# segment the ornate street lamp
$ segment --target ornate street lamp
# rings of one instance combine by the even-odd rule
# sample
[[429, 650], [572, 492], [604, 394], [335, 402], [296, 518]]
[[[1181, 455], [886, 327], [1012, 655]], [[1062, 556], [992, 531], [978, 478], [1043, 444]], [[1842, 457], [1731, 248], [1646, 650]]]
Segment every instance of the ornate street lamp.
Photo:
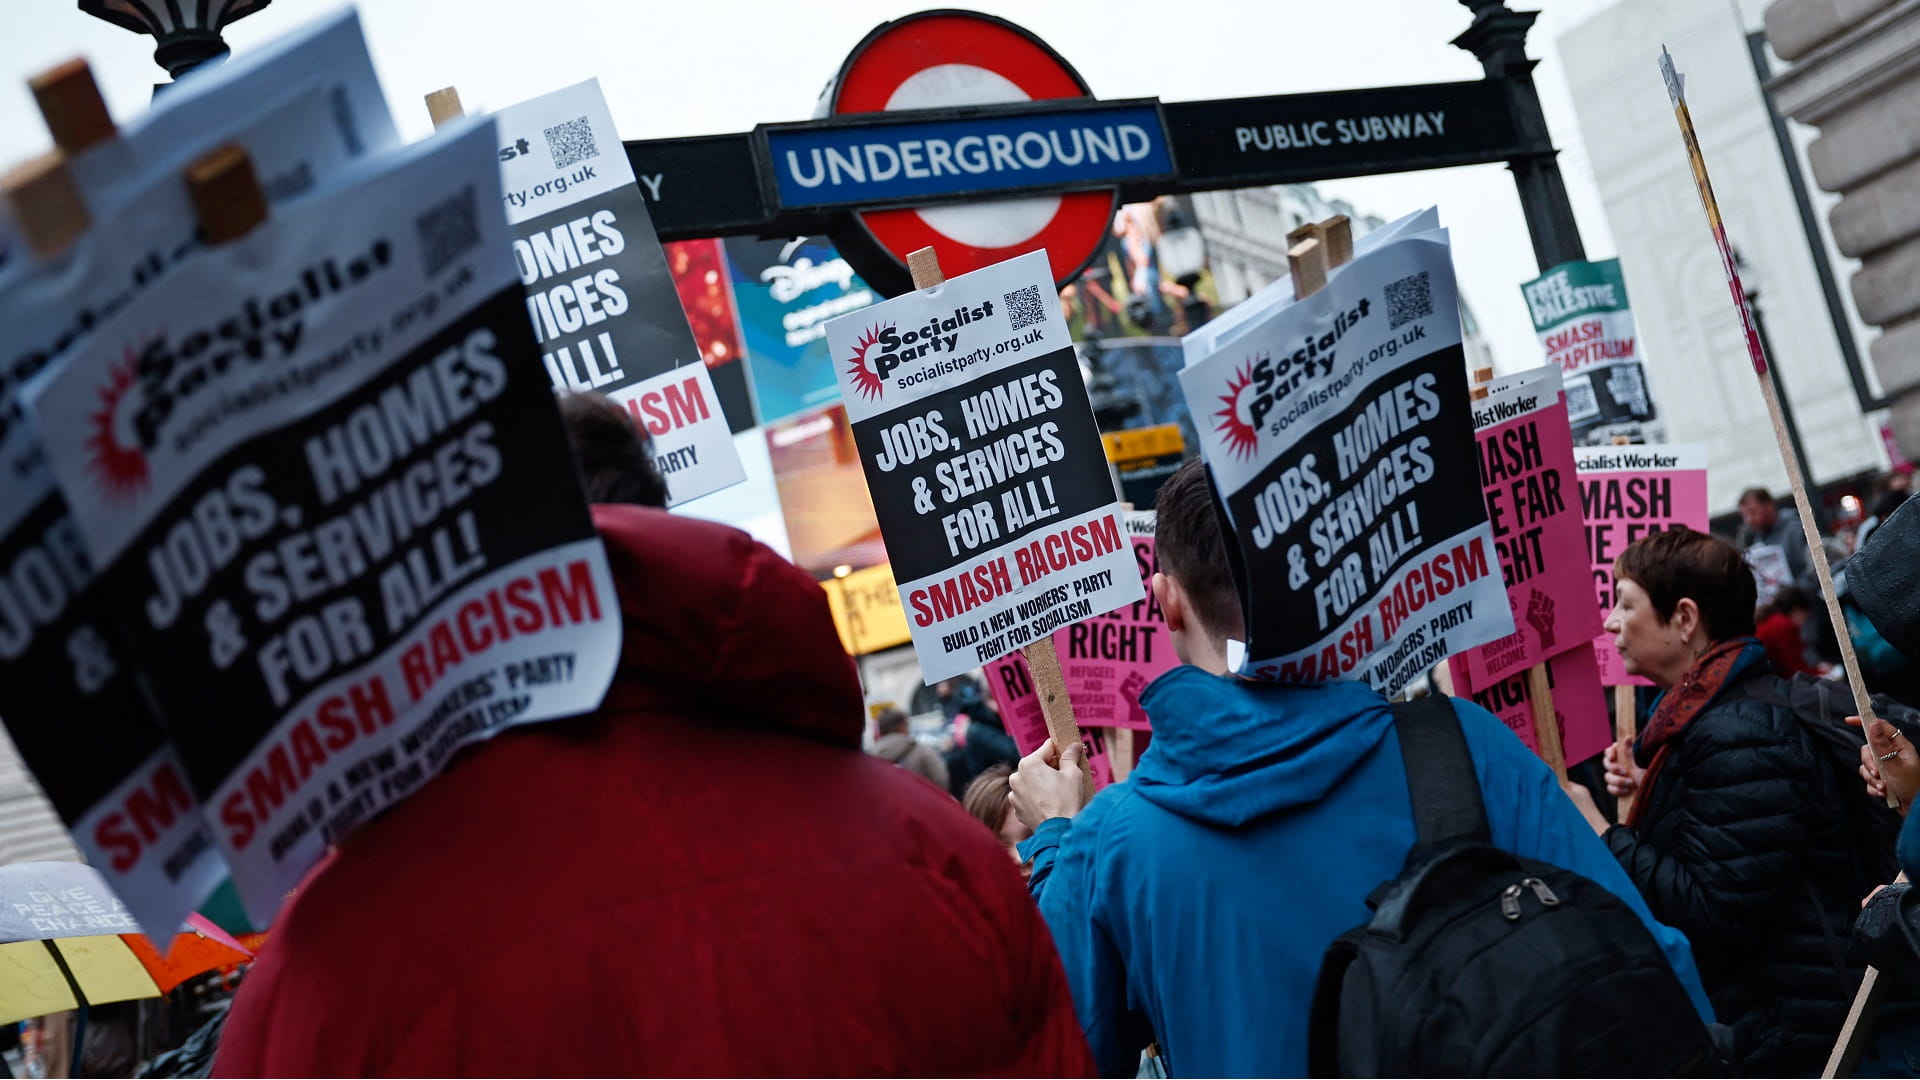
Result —
[[224, 57], [230, 51], [221, 34], [224, 27], [267, 6], [270, 0], [77, 0], [81, 11], [136, 33], [153, 35], [157, 43], [153, 59], [175, 79], [202, 63]]

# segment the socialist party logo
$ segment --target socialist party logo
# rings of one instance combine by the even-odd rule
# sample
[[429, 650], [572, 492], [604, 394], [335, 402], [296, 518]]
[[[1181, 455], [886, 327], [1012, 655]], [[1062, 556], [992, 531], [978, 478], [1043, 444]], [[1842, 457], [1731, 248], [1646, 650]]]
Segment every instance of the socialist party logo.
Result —
[[[963, 327], [992, 316], [996, 304], [989, 300], [974, 306], [956, 307], [948, 316], [928, 318], [927, 323], [900, 331], [895, 324], [877, 324], [857, 337], [846, 371], [849, 381], [869, 401], [882, 398], [887, 382], [899, 372], [899, 386], [961, 369], [966, 362], [955, 355]], [[899, 370], [910, 366], [915, 370], [904, 372]]]
[[[1368, 298], [1360, 298], [1352, 308], [1335, 311], [1333, 320], [1320, 331], [1302, 336], [1299, 347], [1277, 359], [1267, 350], [1247, 358], [1229, 377], [1220, 400], [1224, 406], [1216, 412], [1216, 429], [1230, 452], [1243, 459], [1251, 457], [1257, 448], [1259, 435], [1275, 408], [1304, 396], [1310, 382], [1328, 379], [1334, 372], [1336, 349], [1348, 332], [1369, 315], [1373, 306]], [[1276, 420], [1273, 435], [1283, 423]]]
[[[1242, 405], [1242, 399], [1252, 382], [1256, 360], [1250, 359], [1230, 376], [1225, 392], [1220, 399], [1225, 405], [1215, 415], [1219, 418], [1216, 427], [1227, 447], [1234, 455], [1243, 459], [1251, 456], [1256, 448], [1258, 436], [1256, 427], [1259, 417], [1253, 415]], [[1260, 394], [1251, 395], [1251, 404], [1259, 404], [1262, 400]], [[1268, 362], [1263, 355], [1257, 362], [1263, 364]]]
[[140, 494], [147, 486], [150, 476], [145, 448], [131, 429], [129, 410], [122, 408], [137, 380], [137, 351], [131, 347], [126, 350], [122, 361], [109, 369], [106, 380], [96, 391], [96, 407], [89, 417], [86, 443], [90, 469], [104, 494], [111, 500], [124, 500]]

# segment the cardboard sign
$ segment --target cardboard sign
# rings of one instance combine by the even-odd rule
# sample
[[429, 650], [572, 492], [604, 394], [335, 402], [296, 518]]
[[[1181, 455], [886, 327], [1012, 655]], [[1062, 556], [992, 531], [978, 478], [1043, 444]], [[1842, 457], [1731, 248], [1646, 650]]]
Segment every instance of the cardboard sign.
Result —
[[[1708, 528], [1706, 447], [1694, 444], [1579, 447], [1575, 449], [1590, 562], [1598, 608], [1603, 620], [1614, 604], [1613, 565], [1619, 554], [1640, 537], [1681, 524], [1704, 533]], [[1603, 685], [1651, 685], [1646, 679], [1627, 675], [1611, 635], [1603, 631], [1594, 641]]]
[[[1043, 709], [1023, 658], [1016, 654], [988, 664], [988, 680], [995, 707], [1022, 755], [1033, 752], [1049, 738]], [[1110, 730], [1082, 725], [1082, 736], [1088, 748], [1088, 770], [1096, 791], [1114, 782], [1115, 774]], [[1140, 742], [1146, 736], [1136, 736], [1136, 755], [1145, 751]]]
[[[1545, 661], [1554, 710], [1559, 722], [1564, 759], [1568, 764], [1584, 761], [1606, 750], [1614, 735], [1593, 643], [1583, 642]], [[1449, 661], [1458, 692], [1495, 714], [1536, 754], [1540, 752], [1536, 741], [1530, 691], [1525, 670], [1467, 693], [1461, 680], [1465, 667], [1461, 656]]]
[[1190, 352], [1181, 380], [1202, 444], [1239, 553], [1239, 578], [1249, 641], [1229, 644], [1229, 662], [1238, 674], [1292, 683], [1356, 677], [1394, 694], [1445, 656], [1513, 632], [1485, 503], [1469, 494], [1478, 472], [1453, 271], [1445, 230], [1397, 231], [1393, 242], [1376, 245], [1333, 273], [1327, 287], [1300, 301], [1272, 292], [1244, 303], [1264, 308], [1235, 320], [1236, 331], [1211, 353]]
[[516, 264], [545, 368], [556, 391], [596, 391], [627, 407], [652, 436], [656, 461], [668, 484], [670, 504], [678, 504], [745, 480], [727, 420], [690, 331], [665, 256], [596, 79], [587, 81], [498, 111], [496, 118], [502, 141], [497, 153]]
[[1600, 633], [1600, 624], [1588, 600], [1591, 591], [1572, 442], [1557, 369], [1547, 366], [1503, 383], [1503, 388], [1472, 404], [1479, 448], [1480, 479], [1515, 627], [1514, 633], [1460, 654], [1463, 689], [1485, 687]]
[[78, 847], [151, 934], [167, 939], [227, 872], [177, 757], [140, 688], [71, 514], [18, 397], [23, 384], [87, 340], [97, 326], [200, 250], [198, 228], [176, 163], [227, 141], [247, 149], [270, 201], [279, 203], [330, 179], [367, 152], [393, 142], [392, 126], [351, 11], [265, 50], [286, 67], [292, 86], [269, 80], [258, 57], [193, 82], [194, 93], [168, 93], [133, 133], [90, 150], [75, 160], [76, 179], [94, 211], [94, 229], [68, 254], [46, 265], [23, 260], [0, 292], [0, 322], [10, 329], [0, 368], [0, 601], [0, 718]]
[[494, 124], [480, 121], [393, 154], [282, 211], [239, 241], [202, 253], [131, 301], [28, 392], [27, 406], [131, 657], [212, 823], [250, 917], [266, 925], [285, 894], [343, 833], [420, 787], [462, 746], [516, 725], [596, 708], [618, 660], [619, 618], [605, 555], [589, 516], [528, 322], [499, 200]]
[[[1148, 583], [1158, 568], [1155, 550], [1153, 511], [1131, 511], [1126, 514], [1127, 530], [1145, 595], [1142, 600], [1055, 632], [1054, 640], [1066, 687], [1073, 702], [1076, 722], [1084, 728], [1131, 728], [1151, 731], [1151, 724], [1139, 702], [1140, 694], [1153, 679], [1179, 665], [1166, 624]], [[986, 680], [1020, 717], [1020, 722], [1039, 733], [1039, 741], [1047, 737], [1042, 710], [1023, 656], [1013, 653], [985, 665]]]
[[1044, 252], [1033, 252], [829, 322], [828, 338], [857, 446], [925, 678], [930, 682], [957, 675], [1067, 626], [1142, 599], [1142, 592], [1096, 426]]
[[1576, 435], [1603, 424], [1653, 420], [1656, 415], [1644, 378], [1636, 331], [1618, 258], [1595, 262], [1562, 263], [1521, 287], [1548, 362], [1562, 371], [1570, 421]]

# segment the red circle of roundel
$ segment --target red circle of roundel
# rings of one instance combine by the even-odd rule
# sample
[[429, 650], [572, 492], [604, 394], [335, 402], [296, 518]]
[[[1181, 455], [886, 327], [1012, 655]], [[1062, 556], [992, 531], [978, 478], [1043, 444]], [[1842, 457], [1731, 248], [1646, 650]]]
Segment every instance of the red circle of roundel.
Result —
[[[1089, 88], [1069, 64], [1037, 37], [1009, 22], [979, 13], [935, 10], [894, 20], [873, 31], [849, 56], [835, 85], [830, 111], [832, 115], [882, 111], [899, 86], [916, 73], [939, 64], [971, 64], [1009, 79], [1034, 101], [1091, 96]], [[853, 217], [904, 266], [904, 254], [931, 245], [943, 253], [943, 268], [950, 277], [1044, 247], [1056, 282], [1066, 282], [1094, 257], [1104, 241], [1118, 207], [1117, 192], [1080, 192], [1061, 195], [1055, 215], [1033, 237], [1009, 247], [983, 248], [965, 244], [935, 230], [913, 208], [858, 212]]]

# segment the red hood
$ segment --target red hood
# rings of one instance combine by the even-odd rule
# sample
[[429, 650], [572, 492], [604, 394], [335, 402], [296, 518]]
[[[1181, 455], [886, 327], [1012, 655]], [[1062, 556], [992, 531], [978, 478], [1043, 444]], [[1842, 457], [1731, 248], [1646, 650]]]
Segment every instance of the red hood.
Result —
[[863, 698], [852, 660], [841, 648], [824, 591], [806, 572], [739, 529], [638, 506], [595, 504], [591, 512], [604, 541], [624, 620], [623, 660], [604, 707], [610, 711], [663, 708], [745, 719], [858, 749], [863, 729]]

